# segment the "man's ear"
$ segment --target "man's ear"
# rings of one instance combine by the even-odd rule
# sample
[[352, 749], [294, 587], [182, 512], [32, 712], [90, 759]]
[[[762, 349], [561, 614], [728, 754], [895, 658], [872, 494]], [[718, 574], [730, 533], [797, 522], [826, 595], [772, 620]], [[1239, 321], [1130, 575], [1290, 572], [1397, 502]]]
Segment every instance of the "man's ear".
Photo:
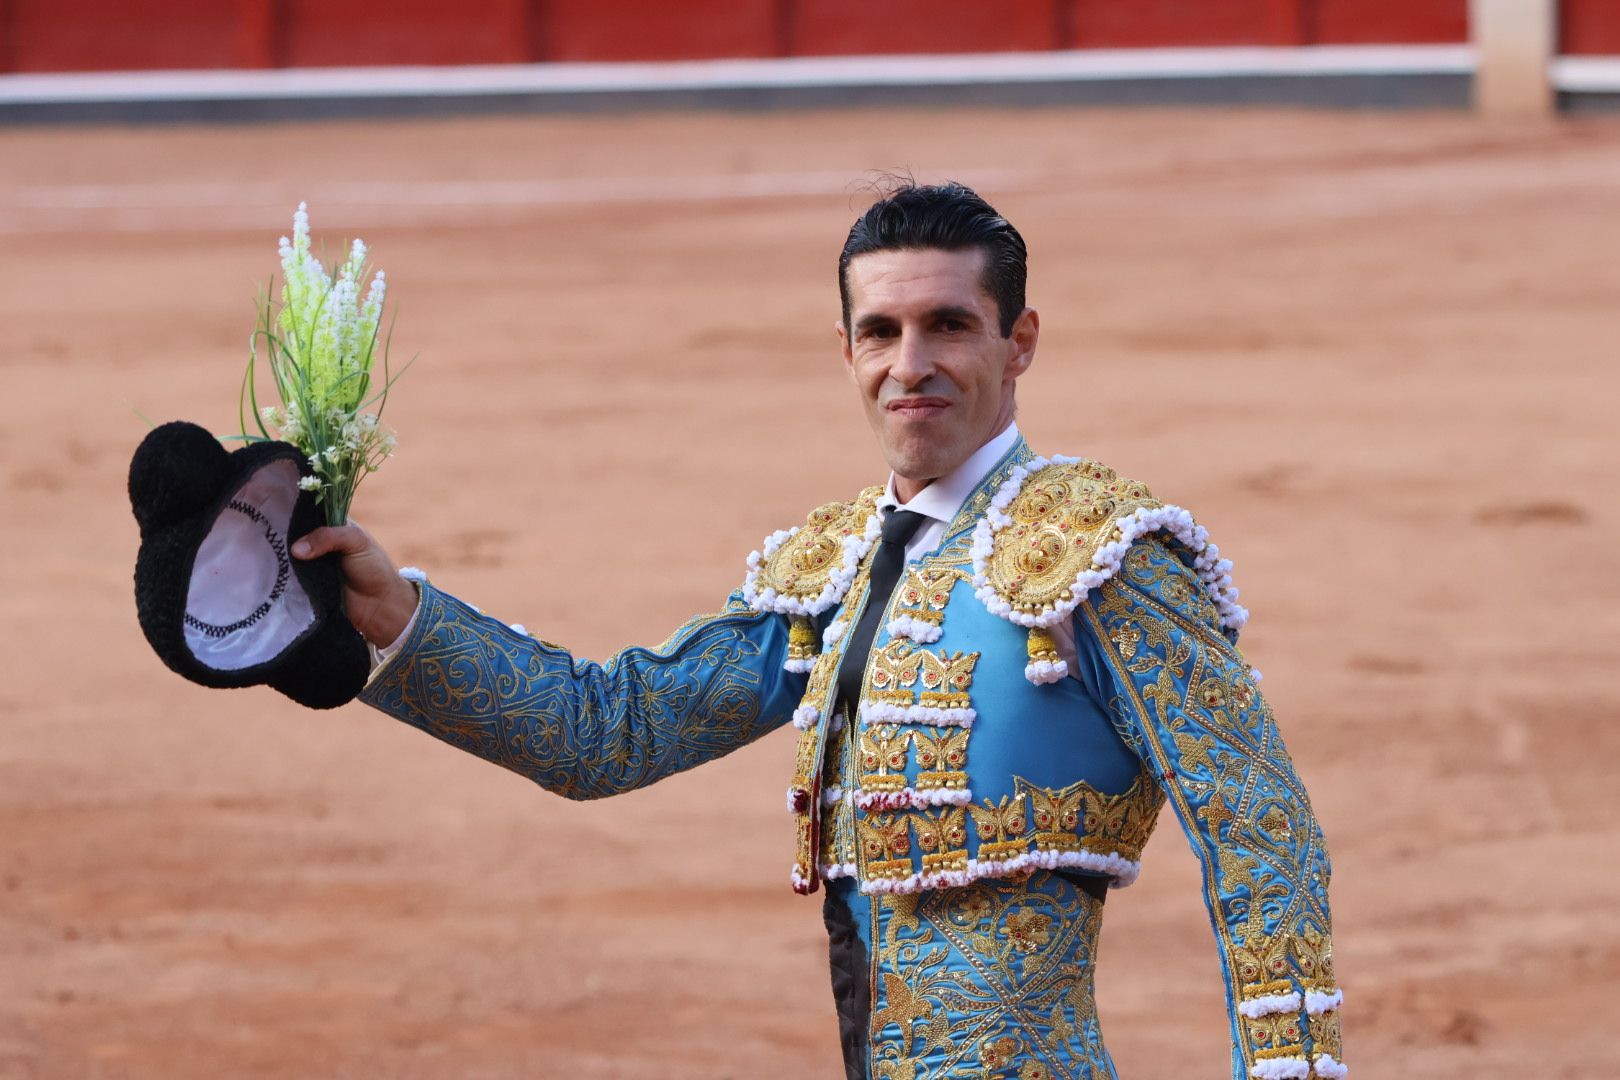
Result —
[[841, 318], [835, 322], [835, 328], [840, 344], [841, 354], [850, 378], [854, 380], [852, 347], [846, 327]]
[[1026, 306], [1016, 321], [1009, 337], [1013, 350], [1007, 366], [1007, 375], [1012, 378], [1017, 378], [1027, 371], [1033, 360], [1039, 336], [1039, 317], [1035, 309]]

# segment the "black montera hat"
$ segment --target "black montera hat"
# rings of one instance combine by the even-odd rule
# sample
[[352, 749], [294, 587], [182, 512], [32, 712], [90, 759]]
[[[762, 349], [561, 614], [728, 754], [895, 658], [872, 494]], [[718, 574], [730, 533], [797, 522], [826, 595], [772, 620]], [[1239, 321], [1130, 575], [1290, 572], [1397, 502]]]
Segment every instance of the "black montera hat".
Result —
[[352, 700], [364, 686], [371, 665], [366, 643], [343, 614], [341, 556], [335, 553], [308, 562], [290, 558], [289, 543], [325, 522], [312, 493], [300, 490], [299, 480], [313, 474], [302, 452], [287, 442], [258, 442], [228, 453], [215, 437], [197, 425], [177, 420], [154, 429], [137, 448], [130, 467], [129, 494], [142, 539], [135, 570], [136, 609], [146, 638], [165, 665], [194, 682], [210, 687], [229, 688], [266, 684], [307, 707], [332, 708]]

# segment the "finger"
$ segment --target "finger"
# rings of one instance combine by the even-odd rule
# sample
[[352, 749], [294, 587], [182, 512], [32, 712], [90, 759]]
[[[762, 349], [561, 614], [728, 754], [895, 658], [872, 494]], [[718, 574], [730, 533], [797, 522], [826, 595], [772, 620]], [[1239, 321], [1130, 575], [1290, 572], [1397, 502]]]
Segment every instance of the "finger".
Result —
[[341, 526], [327, 526], [314, 529], [294, 543], [291, 554], [300, 559], [314, 559], [334, 551], [347, 555], [358, 554], [365, 550], [369, 541], [363, 530], [353, 524]]

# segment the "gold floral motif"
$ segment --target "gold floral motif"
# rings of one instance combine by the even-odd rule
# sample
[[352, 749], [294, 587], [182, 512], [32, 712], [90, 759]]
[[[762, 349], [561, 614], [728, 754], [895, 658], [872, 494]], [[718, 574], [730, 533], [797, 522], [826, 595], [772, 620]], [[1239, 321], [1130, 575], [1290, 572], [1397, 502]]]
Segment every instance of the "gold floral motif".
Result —
[[862, 534], [884, 489], [874, 487], [864, 490], [854, 502], [829, 503], [811, 512], [803, 526], [760, 563], [757, 587], [760, 592], [771, 589], [780, 595], [808, 602], [818, 600], [831, 579], [833, 571], [842, 567], [845, 559], [844, 537]]
[[996, 532], [985, 570], [990, 586], [1017, 611], [1038, 614], [1072, 598], [1072, 588], [1079, 574], [1091, 568], [1098, 548], [1114, 538], [1116, 522], [1140, 509], [1160, 506], [1145, 485], [1120, 477], [1104, 465], [1084, 460], [1073, 464], [1051, 465], [1028, 478], [1005, 512], [1012, 522]]
[[1009, 915], [1005, 924], [1005, 930], [1009, 941], [1015, 950], [1022, 952], [1031, 952], [1050, 943], [1050, 917], [1042, 913], [1024, 911]]
[[940, 625], [954, 585], [963, 576], [959, 570], [947, 566], [926, 565], [908, 569], [897, 590], [895, 614], [909, 616], [916, 620]]
[[1255, 686], [1248, 666], [1222, 632], [1218, 615], [1192, 569], [1163, 540], [1145, 540], [1134, 545], [1124, 560], [1122, 573], [1104, 583], [1082, 611], [1095, 639], [1104, 645], [1134, 716], [1142, 753], [1165, 779], [1165, 790], [1188, 829], [1204, 869], [1207, 898], [1238, 1002], [1300, 994], [1300, 1008], [1241, 1019], [1243, 1062], [1330, 1052], [1331, 1026], [1306, 1019], [1304, 991], [1332, 991], [1326, 886], [1329, 873], [1324, 842], [1269, 708]]
[[1027, 852], [1025, 835], [1027, 816], [1026, 812], [1027, 800], [1025, 795], [1021, 794], [1016, 797], [1005, 796], [996, 804], [985, 798], [984, 805], [971, 807], [973, 823], [980, 841], [976, 859], [981, 863], [1005, 860]]
[[968, 691], [972, 683], [974, 669], [980, 658], [981, 653], [938, 653], [928, 650], [919, 650], [920, 663], [921, 704], [932, 707], [965, 709], [972, 705]]
[[907, 878], [912, 874], [910, 819], [906, 814], [873, 813], [856, 817], [862, 860], [863, 877], [870, 880]]
[[1031, 801], [1035, 844], [1038, 850], [1065, 852], [1081, 850], [1081, 838], [1078, 831], [1088, 785], [1082, 782], [1060, 789], [1041, 788], [1029, 784], [1021, 778], [1015, 778], [1015, 789], [1019, 795], [1028, 795]]
[[1038, 870], [1025, 879], [984, 881], [917, 894], [872, 897], [874, 1006], [869, 1031], [872, 1076], [912, 1080], [1009, 1080], [1087, 1080], [1113, 1076], [1096, 1019], [1091, 979], [1102, 904], [1060, 876]]
[[1084, 806], [1082, 849], [1099, 854], [1116, 854], [1133, 862], [1140, 861], [1142, 851], [1153, 831], [1164, 799], [1163, 792], [1150, 776], [1143, 771], [1125, 792], [1107, 796], [1086, 784], [1083, 791]]
[[1308, 1026], [1314, 1054], [1329, 1054], [1337, 1061], [1342, 1058], [1341, 1037], [1341, 1025], [1338, 1010], [1308, 1017]]
[[927, 652], [915, 649], [906, 639], [898, 639], [888, 643], [872, 655], [867, 689], [863, 697], [864, 702], [908, 705], [913, 703], [916, 685], [919, 681]]
[[912, 827], [922, 856], [923, 868], [926, 873], [966, 870], [968, 862], [966, 812], [964, 807], [951, 807], [925, 811], [913, 811]]
[[910, 734], [892, 725], [880, 725], [859, 731], [860, 787], [864, 790], [897, 790], [905, 786], [904, 770], [906, 765]]
[[1331, 938], [1316, 927], [1310, 926], [1289, 938], [1290, 949], [1302, 980], [1308, 988], [1330, 991], [1336, 988], [1336, 978], [1333, 965]]
[[971, 729], [943, 729], [934, 734], [918, 730], [913, 735], [918, 775], [916, 786], [917, 790], [959, 790], [967, 788], [968, 775], [965, 771], [967, 744]]

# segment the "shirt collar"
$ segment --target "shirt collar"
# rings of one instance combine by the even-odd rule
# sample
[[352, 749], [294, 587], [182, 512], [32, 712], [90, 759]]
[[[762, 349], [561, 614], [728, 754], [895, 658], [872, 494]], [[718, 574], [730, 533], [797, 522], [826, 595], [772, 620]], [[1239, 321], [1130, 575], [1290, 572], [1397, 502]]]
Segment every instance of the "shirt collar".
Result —
[[896, 496], [894, 475], [891, 471], [885, 493], [878, 503], [878, 509], [884, 512], [900, 508], [918, 513], [947, 525], [954, 519], [968, 497], [996, 464], [1019, 439], [1018, 426], [1014, 423], [981, 447], [951, 473], [932, 482], [907, 503], [901, 504]]

